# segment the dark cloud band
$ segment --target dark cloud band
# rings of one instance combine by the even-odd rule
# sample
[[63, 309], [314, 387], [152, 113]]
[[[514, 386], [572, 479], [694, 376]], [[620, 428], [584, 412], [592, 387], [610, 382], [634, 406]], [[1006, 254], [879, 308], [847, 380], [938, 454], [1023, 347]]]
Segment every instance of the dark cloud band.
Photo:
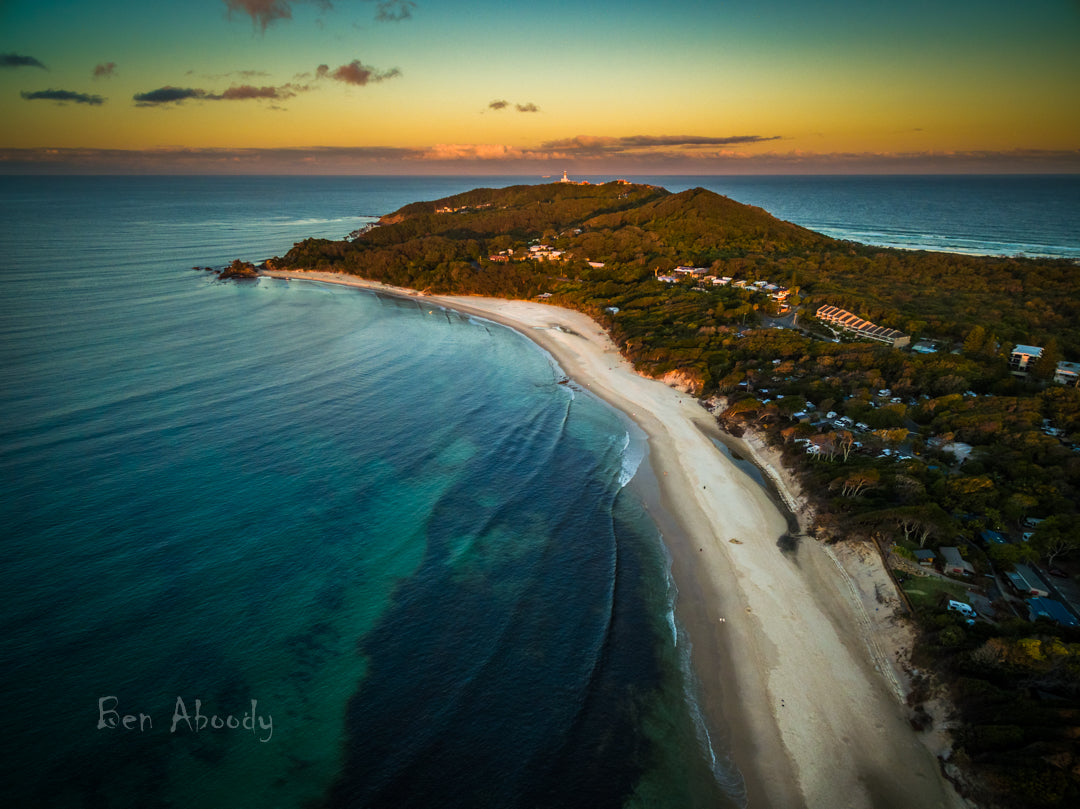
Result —
[[746, 145], [779, 140], [781, 136], [739, 135], [718, 137], [690, 136], [649, 136], [601, 137], [581, 136], [542, 143], [542, 148], [585, 155], [614, 154], [659, 148], [680, 149], [708, 146], [721, 146]]
[[20, 94], [24, 100], [49, 100], [59, 102], [68, 102], [95, 106], [99, 106], [105, 103], [105, 99], [101, 96], [63, 90], [50, 89], [41, 91], [29, 92], [23, 90]]
[[0, 67], [6, 68], [29, 67], [36, 67], [42, 69], [47, 69], [43, 63], [33, 57], [11, 53], [0, 54]]
[[178, 103], [191, 99], [202, 99], [207, 97], [207, 93], [200, 89], [167, 86], [136, 95], [132, 97], [138, 106], [154, 106], [172, 103]]

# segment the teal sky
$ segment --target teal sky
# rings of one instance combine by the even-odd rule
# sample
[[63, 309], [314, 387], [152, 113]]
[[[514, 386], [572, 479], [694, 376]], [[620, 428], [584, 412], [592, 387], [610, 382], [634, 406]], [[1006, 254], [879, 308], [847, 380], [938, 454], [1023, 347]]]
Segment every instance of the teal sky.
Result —
[[168, 0], [150, 3], [1, 0], [0, 25], [0, 170], [427, 173], [604, 172], [632, 173], [1080, 171], [1080, 1], [1058, 0], [1025, 2], [752, 2], [740, 0], [662, 4], [641, 2], [488, 2], [344, 0]]

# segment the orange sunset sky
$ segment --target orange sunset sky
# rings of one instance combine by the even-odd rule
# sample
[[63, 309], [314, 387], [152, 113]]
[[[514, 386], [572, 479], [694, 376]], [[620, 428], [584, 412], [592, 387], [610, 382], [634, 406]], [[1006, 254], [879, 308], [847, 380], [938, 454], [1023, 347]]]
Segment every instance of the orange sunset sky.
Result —
[[1080, 2], [1070, 0], [906, 2], [765, 0], [545, 2], [416, 0], [165, 0], [161, 2], [0, 0], [0, 173], [31, 172], [478, 174], [545, 173], [663, 173], [667, 174], [949, 172], [1080, 172]]

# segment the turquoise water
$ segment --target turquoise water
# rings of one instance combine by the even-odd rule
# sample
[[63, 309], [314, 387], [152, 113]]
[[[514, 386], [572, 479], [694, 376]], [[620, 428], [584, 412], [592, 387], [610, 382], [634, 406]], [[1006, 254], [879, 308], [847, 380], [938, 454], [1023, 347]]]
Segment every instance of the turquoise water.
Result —
[[452, 192], [341, 181], [73, 178], [4, 181], [0, 460], [6, 608], [0, 621], [4, 723], [0, 803], [12, 806], [519, 806], [728, 805], [695, 718], [670, 617], [674, 596], [659, 535], [626, 484], [645, 452], [641, 437], [620, 416], [562, 378], [547, 354], [503, 327], [407, 301], [305, 282], [221, 283], [194, 267], [283, 250], [305, 235], [340, 236], [369, 220], [349, 212], [390, 210], [414, 197]]

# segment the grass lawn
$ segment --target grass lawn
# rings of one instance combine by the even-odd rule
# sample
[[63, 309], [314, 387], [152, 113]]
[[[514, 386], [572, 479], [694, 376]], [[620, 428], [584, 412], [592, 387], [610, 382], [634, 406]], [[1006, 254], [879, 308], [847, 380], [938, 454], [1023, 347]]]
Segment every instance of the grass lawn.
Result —
[[907, 579], [902, 586], [916, 610], [932, 609], [938, 607], [942, 594], [959, 601], [967, 602], [967, 588], [963, 583], [931, 577], [913, 577]]

